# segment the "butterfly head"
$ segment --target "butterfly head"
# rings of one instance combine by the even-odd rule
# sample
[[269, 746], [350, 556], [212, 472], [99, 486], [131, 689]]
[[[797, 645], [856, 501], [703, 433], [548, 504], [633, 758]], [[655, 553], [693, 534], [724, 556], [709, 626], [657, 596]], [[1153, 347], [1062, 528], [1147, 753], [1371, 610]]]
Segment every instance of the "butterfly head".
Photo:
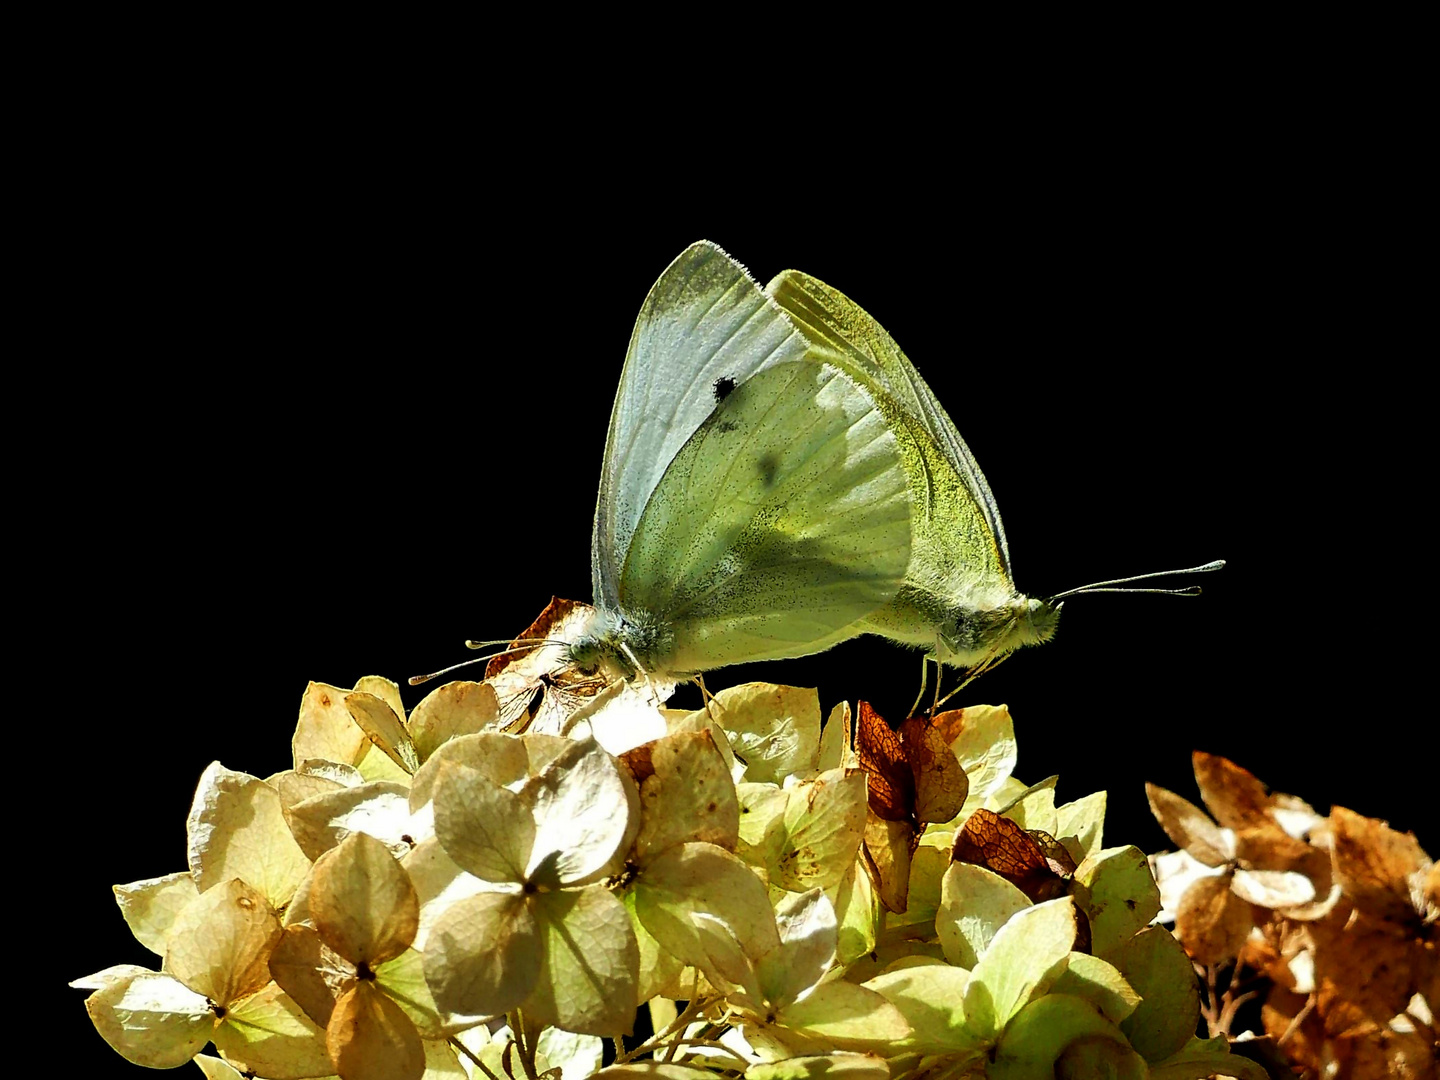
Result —
[[1058, 626], [1061, 604], [1016, 594], [995, 605], [961, 605], [951, 610], [940, 638], [939, 656], [944, 663], [967, 668], [985, 668], [1022, 646], [1044, 643], [1053, 637]]
[[638, 675], [653, 674], [673, 642], [673, 633], [657, 620], [646, 616], [628, 617], [614, 611], [598, 608], [580, 636], [568, 645], [568, 661], [582, 674], [601, 672], [613, 678], [632, 678]]
[[1053, 602], [1041, 599], [1019, 596], [1013, 601], [1014, 621], [1014, 634], [1017, 646], [1045, 643], [1055, 636], [1063, 602]]

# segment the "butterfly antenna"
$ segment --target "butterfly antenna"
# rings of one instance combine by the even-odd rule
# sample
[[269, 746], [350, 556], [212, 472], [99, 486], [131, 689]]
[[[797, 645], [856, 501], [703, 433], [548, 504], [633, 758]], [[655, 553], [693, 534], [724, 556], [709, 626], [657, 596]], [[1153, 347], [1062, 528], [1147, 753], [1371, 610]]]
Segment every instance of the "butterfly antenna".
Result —
[[1130, 583], [1188, 574], [1193, 574], [1217, 571], [1225, 566], [1225, 560], [1217, 560], [1200, 566], [1176, 570], [1145, 574], [1093, 583], [1057, 594], [1049, 598], [1046, 602], [1052, 604], [1073, 595], [1108, 592], [1135, 593], [1148, 593], [1164, 595], [1189, 596], [1199, 595], [1202, 591], [1198, 585], [1180, 589], [1144, 588], [1115, 588]]
[[411, 677], [407, 681], [408, 685], [417, 686], [460, 669], [511, 653], [526, 652], [545, 645], [563, 645], [563, 642], [550, 639], [538, 638], [512, 644], [510, 640], [482, 641], [466, 640], [466, 647], [474, 649], [487, 647], [493, 645], [506, 645], [510, 647], [455, 664], [427, 675]]

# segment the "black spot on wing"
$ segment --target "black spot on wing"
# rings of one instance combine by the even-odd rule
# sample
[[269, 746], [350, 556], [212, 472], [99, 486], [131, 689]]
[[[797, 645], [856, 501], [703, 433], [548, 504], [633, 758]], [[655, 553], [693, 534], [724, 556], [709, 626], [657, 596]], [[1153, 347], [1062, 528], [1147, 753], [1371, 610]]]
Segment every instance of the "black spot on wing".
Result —
[[717, 402], [723, 402], [736, 387], [736, 382], [732, 377], [726, 376], [721, 376], [715, 380], [712, 386], [712, 392]]
[[761, 477], [763, 485], [767, 489], [774, 487], [776, 482], [779, 468], [779, 460], [775, 454], [764, 454], [757, 460], [757, 469]]

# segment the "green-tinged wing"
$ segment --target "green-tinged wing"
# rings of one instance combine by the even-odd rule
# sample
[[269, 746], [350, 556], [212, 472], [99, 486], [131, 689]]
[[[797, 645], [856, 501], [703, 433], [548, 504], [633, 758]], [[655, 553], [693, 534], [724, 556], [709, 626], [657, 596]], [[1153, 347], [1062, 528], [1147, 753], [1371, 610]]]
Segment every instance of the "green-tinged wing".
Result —
[[910, 360], [878, 322], [844, 294], [802, 271], [786, 270], [771, 280], [765, 290], [818, 349], [840, 354], [876, 384], [919, 428], [938, 450], [965, 490], [964, 506], [943, 498], [944, 481], [920, 479], [937, 490], [929, 500], [916, 499], [917, 510], [933, 519], [934, 527], [925, 531], [943, 533], [945, 547], [962, 547], [973, 567], [992, 576], [997, 572], [1010, 581], [1010, 563], [1002, 522], [992, 494], [974, 458], [952, 422]]
[[737, 385], [669, 462], [632, 535], [620, 585], [620, 610], [629, 618], [661, 620], [674, 639], [664, 665], [672, 673], [702, 671], [733, 663], [798, 656], [817, 652], [862, 631], [852, 625], [892, 599], [903, 580], [910, 557], [911, 515], [907, 480], [899, 445], [870, 388], [833, 365], [807, 361], [771, 365]]
[[716, 406], [716, 380], [738, 384], [769, 365], [802, 359], [808, 346], [791, 322], [742, 267], [712, 243], [699, 242], [684, 250], [653, 285], [637, 318], [610, 421], [593, 531], [592, 570], [595, 603], [611, 610], [619, 608], [621, 568], [641, 514], [672, 459]]

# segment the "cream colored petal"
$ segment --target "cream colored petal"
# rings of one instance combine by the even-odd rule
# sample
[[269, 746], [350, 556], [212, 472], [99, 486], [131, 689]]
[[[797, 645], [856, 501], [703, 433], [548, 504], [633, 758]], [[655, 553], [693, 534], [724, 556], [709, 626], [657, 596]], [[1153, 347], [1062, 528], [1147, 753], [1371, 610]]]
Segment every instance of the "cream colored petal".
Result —
[[493, 891], [494, 886], [484, 882], [460, 868], [445, 852], [438, 840], [432, 837], [416, 847], [402, 861], [416, 891], [420, 906], [420, 918], [413, 947], [423, 952], [429, 932], [440, 915], [454, 902], [481, 891]]
[[428, 936], [424, 962], [425, 975], [438, 1008], [454, 1028], [467, 1027], [516, 1007], [530, 994], [539, 976], [543, 955], [541, 931], [529, 909], [526, 897], [517, 892], [505, 893], [479, 893], [452, 904], [438, 920]]
[[269, 953], [281, 935], [281, 925], [262, 894], [240, 879], [233, 879], [203, 892], [176, 917], [166, 937], [165, 968], [189, 988], [222, 1007], [259, 990], [270, 981], [268, 966]]
[[428, 836], [428, 828], [411, 813], [408, 788], [398, 783], [378, 781], [347, 788], [339, 788], [307, 799], [290, 808], [286, 816], [296, 842], [309, 858], [317, 859], [352, 833], [363, 832], [382, 841], [398, 858]]
[[601, 885], [581, 889], [539, 894], [533, 898], [532, 909], [543, 936], [543, 962], [536, 985], [523, 1007], [528, 1018], [582, 1034], [613, 1036], [630, 1032], [637, 1008], [638, 948], [624, 904]]
[[299, 717], [292, 741], [293, 764], [298, 768], [307, 759], [323, 759], [346, 765], [358, 765], [370, 745], [364, 733], [354, 722], [345, 704], [345, 699], [350, 691], [326, 684], [311, 682], [303, 695]]
[[736, 790], [725, 761], [708, 731], [665, 736], [636, 750], [650, 771], [640, 784], [642, 819], [633, 857], [640, 863], [678, 843], [703, 841], [733, 850], [738, 842], [740, 813]]
[[279, 908], [287, 904], [311, 863], [295, 841], [285, 819], [278, 791], [252, 775], [227, 770], [217, 762], [211, 764], [201, 777], [187, 821], [188, 863], [200, 892], [237, 877], [263, 893], [272, 907]]
[[499, 705], [494, 687], [485, 683], [456, 681], [442, 685], [428, 695], [412, 710], [407, 725], [421, 761], [425, 761], [443, 744], [454, 738], [487, 730], [499, 720]]
[[185, 871], [115, 886], [113, 891], [123, 917], [138, 941], [156, 955], [164, 955], [166, 933], [180, 911], [199, 894], [190, 871]]
[[188, 1062], [210, 1041], [216, 1018], [206, 1000], [167, 974], [144, 973], [118, 980], [86, 998], [86, 1009], [99, 1034], [122, 1056], [138, 1065], [159, 1069], [175, 1068]]
[[214, 1032], [213, 1042], [224, 1058], [237, 1068], [271, 1080], [296, 1080], [333, 1075], [333, 1067], [326, 1049], [324, 1031], [306, 1016], [296, 1003], [272, 983], [258, 993], [235, 1004]]
[[410, 734], [401, 718], [390, 704], [374, 695], [357, 691], [345, 697], [346, 706], [356, 724], [364, 731], [371, 742], [408, 776], [413, 776], [420, 766], [420, 758]]
[[745, 780], [752, 782], [781, 782], [787, 776], [813, 772], [820, 747], [821, 716], [817, 690], [757, 682], [724, 689], [710, 702], [710, 715], [717, 715], [735, 751], [747, 764]]

